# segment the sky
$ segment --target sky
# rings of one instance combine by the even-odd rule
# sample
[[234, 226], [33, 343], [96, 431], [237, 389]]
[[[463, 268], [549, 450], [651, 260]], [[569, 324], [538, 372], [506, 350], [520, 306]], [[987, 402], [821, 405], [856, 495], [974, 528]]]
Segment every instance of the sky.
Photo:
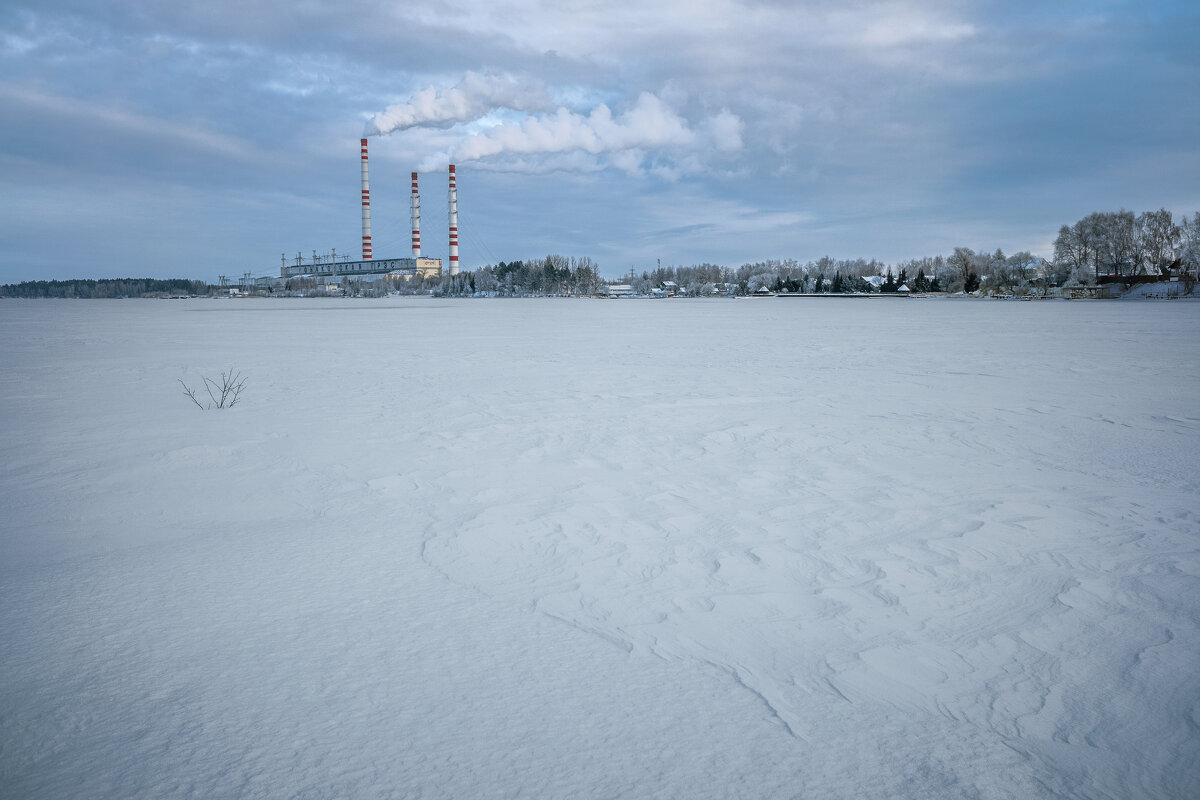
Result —
[[278, 274], [282, 255], [359, 254], [361, 233], [359, 138], [369, 136], [374, 258], [409, 257], [409, 172], [420, 171], [423, 256], [447, 256], [447, 163], [457, 164], [461, 264], [466, 269], [553, 253], [594, 259], [608, 278], [661, 265], [712, 263], [733, 267], [762, 259], [874, 258], [889, 262], [952, 251], [957, 246], [1050, 256], [1057, 229], [1095, 211], [1171, 209], [1178, 217], [1200, 211], [1200, 7], [1194, 0], [980, 0], [664, 0], [660, 2], [293, 0], [181, 3], [152, 0], [7, 0], [0, 9], [0, 282], [94, 277], [228, 277]]

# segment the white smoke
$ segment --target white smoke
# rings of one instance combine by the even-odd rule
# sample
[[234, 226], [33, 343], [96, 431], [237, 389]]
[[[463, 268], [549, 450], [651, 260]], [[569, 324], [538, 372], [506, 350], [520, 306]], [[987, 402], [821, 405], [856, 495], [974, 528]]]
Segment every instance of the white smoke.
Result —
[[631, 110], [615, 118], [607, 105], [599, 105], [585, 117], [564, 108], [546, 116], [532, 116], [518, 122], [503, 122], [489, 129], [468, 135], [455, 150], [454, 156], [461, 161], [470, 161], [500, 154], [556, 153], [578, 150], [594, 154], [641, 148], [686, 147], [694, 142], [695, 134], [683, 119], [655, 96], [643, 93]]
[[511, 77], [468, 73], [462, 82], [451, 90], [425, 89], [407, 102], [379, 114], [367, 124], [368, 135], [406, 131], [405, 138], [426, 154], [417, 168], [421, 171], [440, 170], [447, 163], [479, 162], [484, 169], [519, 172], [619, 170], [634, 175], [649, 173], [670, 179], [701, 170], [713, 153], [734, 153], [742, 149], [742, 120], [726, 109], [692, 123], [659, 96], [644, 91], [631, 106], [617, 113], [602, 103], [583, 114], [564, 106], [553, 110], [544, 88], [528, 89]]
[[384, 135], [397, 131], [420, 126], [455, 124], [475, 120], [496, 109], [506, 108], [522, 111], [533, 111], [549, 108], [551, 103], [544, 87], [528, 85], [509, 75], [483, 74], [468, 71], [458, 85], [449, 89], [427, 88], [415, 94], [407, 103], [392, 106], [367, 121], [364, 136]]
[[[698, 163], [697, 154], [714, 151], [733, 152], [742, 148], [740, 119], [726, 109], [694, 126], [655, 95], [643, 92], [630, 109], [616, 115], [603, 103], [584, 115], [562, 108], [544, 115], [532, 115], [518, 121], [504, 121], [482, 130], [466, 133], [445, 152], [429, 157], [426, 167], [437, 163], [483, 161], [491, 162], [492, 168], [526, 172], [532, 156], [553, 157], [550, 161], [560, 166], [567, 163], [577, 165], [570, 171], [587, 171], [609, 167], [633, 174], [644, 174], [648, 163], [655, 163], [650, 171], [670, 177], [689, 171]], [[566, 155], [579, 156], [568, 161]]]

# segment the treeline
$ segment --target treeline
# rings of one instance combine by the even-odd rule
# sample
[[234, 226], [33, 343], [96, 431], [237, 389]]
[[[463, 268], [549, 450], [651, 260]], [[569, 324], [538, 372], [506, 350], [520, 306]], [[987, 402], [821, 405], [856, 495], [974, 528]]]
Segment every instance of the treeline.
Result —
[[482, 294], [492, 296], [586, 296], [596, 294], [605, 282], [600, 276], [598, 265], [589, 257], [578, 258], [552, 254], [543, 259], [505, 262], [501, 262], [454, 276], [444, 276], [432, 289], [433, 294], [439, 296], [470, 296]]
[[210, 286], [203, 281], [183, 279], [124, 278], [120, 279], [80, 279], [44, 281], [28, 281], [0, 286], [0, 296], [15, 298], [69, 298], [92, 299], [128, 298], [157, 295], [202, 295], [210, 293]]
[[1072, 225], [1062, 225], [1054, 244], [1054, 262], [1070, 269], [1090, 273], [1096, 279], [1107, 276], [1120, 277], [1161, 274], [1170, 268], [1193, 273], [1200, 262], [1200, 213], [1196, 213], [1190, 220], [1185, 216], [1181, 225], [1175, 222], [1172, 213], [1165, 209], [1136, 215], [1123, 209], [1117, 212], [1092, 213]]
[[1170, 211], [1163, 209], [1138, 215], [1125, 211], [1092, 214], [1060, 231], [1051, 260], [1024, 250], [1006, 255], [1003, 251], [957, 247], [951, 253], [904, 260], [893, 265], [876, 260], [822, 258], [802, 263], [794, 259], [758, 261], [731, 268], [708, 263], [690, 266], [655, 267], [607, 281], [600, 279], [598, 267], [590, 258], [574, 259], [555, 254], [539, 260], [504, 262], [430, 282], [411, 282], [398, 290], [448, 296], [489, 295], [493, 296], [590, 295], [606, 284], [627, 283], [634, 294], [649, 295], [671, 283], [675, 293], [683, 296], [748, 295], [764, 291], [780, 293], [847, 293], [930, 292], [1046, 295], [1054, 287], [1083, 287], [1110, 280], [1178, 276], [1190, 293], [1200, 271], [1200, 213], [1176, 223]]
[[[963, 248], [959, 256], [969, 258], [971, 267], [963, 271], [957, 261], [939, 256], [909, 260], [893, 266], [874, 259], [835, 259], [828, 256], [802, 263], [794, 259], [762, 261], [744, 264], [734, 270], [709, 264], [687, 267], [658, 268], [625, 278], [635, 293], [646, 293], [668, 281], [678, 285], [677, 293], [689, 296], [705, 296], [719, 294], [753, 294], [765, 291], [780, 293], [839, 293], [973, 291], [980, 286], [975, 266], [977, 259], [973, 251]], [[1018, 254], [1014, 259], [1033, 258], [1027, 254]]]
[[[1138, 214], [1124, 210], [1116, 212], [1096, 212], [1060, 228], [1050, 260], [1023, 250], [1007, 256], [1000, 248], [993, 251], [956, 247], [951, 254], [909, 259], [892, 265], [875, 260], [822, 258], [801, 263], [793, 259], [759, 261], [732, 268], [706, 263], [690, 266], [670, 266], [631, 272], [614, 280], [601, 279], [599, 267], [591, 258], [552, 254], [539, 259], [502, 262], [452, 276], [432, 278], [379, 278], [368, 282], [341, 275], [344, 293], [364, 296], [383, 296], [394, 293], [445, 296], [589, 296], [614, 283], [628, 284], [634, 294], [645, 295], [666, 291], [685, 296], [746, 295], [763, 292], [814, 293], [933, 292], [1047, 295], [1053, 287], [1089, 286], [1104, 282], [1178, 278], [1185, 293], [1191, 293], [1200, 275], [1200, 212], [1177, 222], [1167, 209]], [[0, 286], [0, 296], [36, 298], [110, 298], [212, 293], [214, 288], [204, 282], [182, 279], [126, 279], [31, 281]], [[279, 287], [289, 294], [327, 295], [325, 279], [296, 278]]]

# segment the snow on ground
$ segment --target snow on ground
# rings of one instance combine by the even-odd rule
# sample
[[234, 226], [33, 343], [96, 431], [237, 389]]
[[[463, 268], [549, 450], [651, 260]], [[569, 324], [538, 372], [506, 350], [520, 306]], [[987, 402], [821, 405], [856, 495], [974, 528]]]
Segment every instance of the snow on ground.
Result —
[[[5, 301], [1, 304], [0, 461], [0, 796], [29, 798], [160, 797], [1200, 797], [1200, 410], [1200, 306], [1192, 303], [982, 302], [955, 300], [471, 301], [467, 300]], [[201, 412], [179, 387], [232, 366], [249, 378], [239, 406]]]

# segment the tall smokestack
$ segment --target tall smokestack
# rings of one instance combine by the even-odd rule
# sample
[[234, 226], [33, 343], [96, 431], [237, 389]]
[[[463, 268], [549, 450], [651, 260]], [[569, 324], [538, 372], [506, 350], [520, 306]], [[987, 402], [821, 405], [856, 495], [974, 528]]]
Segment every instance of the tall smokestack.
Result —
[[458, 240], [458, 220], [455, 165], [449, 164], [449, 274], [453, 276], [459, 274]]
[[368, 140], [364, 137], [361, 141], [361, 170], [362, 192], [362, 260], [372, 260], [371, 229], [370, 202], [368, 171], [368, 152], [367, 148]]
[[411, 172], [411, 179], [412, 183], [411, 190], [411, 220], [412, 242], [412, 258], [418, 258], [421, 256], [420, 239], [420, 209], [418, 189], [418, 172]]

